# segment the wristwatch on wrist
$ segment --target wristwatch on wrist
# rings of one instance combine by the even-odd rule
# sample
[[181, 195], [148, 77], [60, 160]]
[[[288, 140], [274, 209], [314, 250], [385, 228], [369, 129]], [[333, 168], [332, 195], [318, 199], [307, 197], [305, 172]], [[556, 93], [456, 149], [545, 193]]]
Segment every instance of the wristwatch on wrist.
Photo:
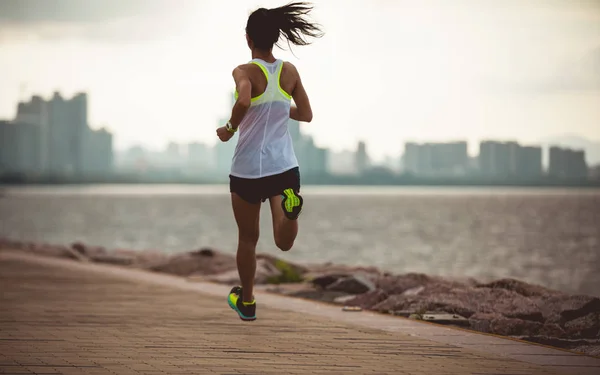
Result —
[[230, 122], [231, 121], [228, 121], [225, 126], [227, 131], [233, 134], [237, 132], [238, 129], [237, 128], [233, 128]]

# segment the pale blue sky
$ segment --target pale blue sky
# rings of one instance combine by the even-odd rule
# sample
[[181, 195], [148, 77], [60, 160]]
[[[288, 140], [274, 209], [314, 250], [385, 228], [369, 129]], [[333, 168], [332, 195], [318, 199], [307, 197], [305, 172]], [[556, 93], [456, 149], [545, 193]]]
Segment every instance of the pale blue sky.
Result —
[[[311, 46], [294, 48], [294, 53], [275, 51], [276, 55], [297, 64], [314, 107], [314, 122], [303, 126], [320, 144], [338, 150], [354, 147], [358, 139], [365, 139], [373, 156], [398, 155], [405, 141], [468, 139], [475, 150], [479, 139], [490, 137], [531, 142], [557, 134], [574, 133], [600, 140], [600, 1], [504, 0], [436, 0], [316, 0], [313, 18], [323, 24], [326, 35]], [[250, 59], [243, 34], [248, 13], [259, 6], [273, 7], [286, 2], [245, 0], [128, 1], [62, 0], [59, 8], [49, 8], [44, 1], [0, 0], [0, 118], [12, 118], [18, 98], [36, 93], [48, 96], [56, 89], [69, 96], [80, 90], [90, 94], [90, 122], [93, 127], [105, 126], [116, 133], [116, 146], [122, 148], [139, 142], [157, 149], [170, 140], [215, 142], [214, 130], [219, 118], [228, 117], [232, 68]]]

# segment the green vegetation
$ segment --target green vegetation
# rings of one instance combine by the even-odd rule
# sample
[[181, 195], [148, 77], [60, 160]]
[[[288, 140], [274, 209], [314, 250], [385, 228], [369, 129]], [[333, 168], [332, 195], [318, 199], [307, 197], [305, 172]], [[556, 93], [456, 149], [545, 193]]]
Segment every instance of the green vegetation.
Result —
[[272, 284], [295, 283], [304, 281], [302, 277], [291, 265], [286, 262], [282, 260], [278, 259], [275, 263], [275, 267], [282, 273], [277, 276], [272, 276], [267, 279], [267, 283]]

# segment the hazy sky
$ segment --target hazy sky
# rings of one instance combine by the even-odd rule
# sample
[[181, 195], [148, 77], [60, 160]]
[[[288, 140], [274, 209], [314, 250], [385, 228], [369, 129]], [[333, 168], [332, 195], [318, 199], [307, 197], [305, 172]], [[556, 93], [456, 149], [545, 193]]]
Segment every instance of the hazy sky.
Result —
[[[295, 47], [292, 53], [275, 50], [276, 56], [294, 62], [299, 69], [313, 105], [314, 121], [303, 128], [315, 137], [317, 143], [337, 150], [353, 148], [359, 138], [368, 142], [369, 152], [378, 158], [399, 153], [405, 141], [464, 139], [474, 142], [487, 137], [532, 142], [551, 135], [573, 133], [600, 140], [600, 1], [556, 0], [458, 0], [316, 0], [313, 18], [322, 24], [327, 35], [309, 47]], [[69, 96], [78, 91], [88, 91], [91, 127], [105, 126], [116, 133], [116, 146], [121, 148], [140, 143], [157, 149], [170, 140], [181, 142], [198, 140], [214, 144], [218, 118], [229, 117], [229, 95], [234, 86], [231, 76], [233, 67], [250, 59], [244, 36], [247, 15], [259, 6], [280, 6], [286, 1], [222, 0], [175, 1], [131, 0], [0, 0], [0, 118], [13, 118], [17, 100], [37, 92], [47, 97], [56, 89]]]

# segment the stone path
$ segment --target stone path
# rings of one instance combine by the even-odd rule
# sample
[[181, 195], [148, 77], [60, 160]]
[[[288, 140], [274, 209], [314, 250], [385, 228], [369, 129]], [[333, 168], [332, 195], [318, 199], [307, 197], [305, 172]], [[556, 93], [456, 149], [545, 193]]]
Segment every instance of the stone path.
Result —
[[[499, 374], [558, 374], [561, 366], [544, 366], [419, 338], [400, 332], [391, 332], [335, 321], [326, 317], [313, 316], [259, 305], [257, 322], [242, 323], [226, 304], [225, 295], [219, 298], [194, 291], [139, 280], [119, 278], [108, 273], [90, 272], [69, 265], [72, 261], [59, 261], [54, 264], [35, 261], [32, 257], [10, 256], [8, 252], [0, 251], [0, 374], [231, 374]], [[577, 367], [565, 367], [563, 374], [577, 374]]]

